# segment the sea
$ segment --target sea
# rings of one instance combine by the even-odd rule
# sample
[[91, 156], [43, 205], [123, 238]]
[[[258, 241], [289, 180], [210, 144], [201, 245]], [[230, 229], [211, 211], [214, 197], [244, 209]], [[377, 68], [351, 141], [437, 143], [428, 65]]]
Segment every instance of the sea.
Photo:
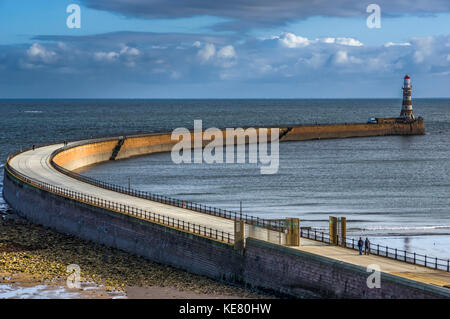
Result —
[[[414, 113], [425, 118], [426, 136], [390, 136], [304, 141], [279, 143], [279, 172], [272, 175], [261, 175], [260, 164], [245, 163], [209, 164], [174, 164], [170, 153], [162, 153], [105, 163], [83, 169], [82, 174], [137, 189], [223, 208], [239, 211], [241, 205], [244, 213], [264, 218], [299, 217], [302, 226], [328, 230], [328, 216], [347, 217], [348, 237], [369, 237], [373, 243], [450, 260], [450, 99], [413, 99]], [[0, 170], [9, 154], [31, 145], [104, 136], [152, 132], [170, 132], [177, 128], [193, 128], [195, 120], [202, 120], [204, 129], [214, 127], [223, 128], [275, 126], [318, 123], [363, 123], [372, 117], [396, 117], [400, 113], [401, 99], [300, 99], [140, 100], [0, 100]], [[0, 212], [9, 208], [0, 196]]]

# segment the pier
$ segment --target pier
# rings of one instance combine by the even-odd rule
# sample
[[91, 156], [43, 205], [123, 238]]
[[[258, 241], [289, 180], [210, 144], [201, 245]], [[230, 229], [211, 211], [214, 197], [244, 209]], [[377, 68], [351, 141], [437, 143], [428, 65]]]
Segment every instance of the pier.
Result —
[[[224, 210], [125, 188], [84, 177], [74, 171], [83, 167], [111, 160], [118, 160], [135, 156], [170, 151], [175, 143], [169, 133], [154, 133], [141, 135], [113, 137], [55, 144], [22, 151], [10, 156], [5, 166], [4, 197], [13, 209], [31, 221], [77, 236], [143, 256], [149, 259], [223, 281], [263, 289], [298, 297], [377, 298], [450, 298], [450, 274], [443, 264], [420, 265], [405, 257], [405, 261], [376, 255], [360, 256], [356, 250], [329, 244], [322, 238], [314, 238], [301, 232], [300, 245], [292, 245], [288, 239], [289, 231], [284, 223], [256, 218]], [[387, 121], [374, 124], [353, 124], [288, 126], [280, 128], [280, 141], [391, 135], [413, 135], [425, 133], [423, 119], [410, 122], [400, 123]], [[374, 264], [379, 265], [381, 272], [381, 288], [368, 288], [366, 282], [368, 274], [366, 267]], [[246, 136], [243, 143], [249, 142]]]

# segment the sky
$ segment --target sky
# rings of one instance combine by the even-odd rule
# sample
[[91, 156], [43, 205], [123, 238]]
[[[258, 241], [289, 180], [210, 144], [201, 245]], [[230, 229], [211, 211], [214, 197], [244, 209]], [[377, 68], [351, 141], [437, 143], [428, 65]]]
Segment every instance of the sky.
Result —
[[[450, 0], [334, 0], [305, 1], [301, 0], [229, 0], [225, 1], [191, 0], [0, 0], [0, 98], [401, 98], [402, 79], [406, 73], [411, 76], [414, 97], [450, 97]], [[66, 21], [73, 12], [67, 12], [67, 7], [74, 3], [80, 7], [80, 28], [69, 28]], [[368, 10], [369, 4], [376, 4], [380, 10], [379, 27], [372, 27], [374, 10]]]

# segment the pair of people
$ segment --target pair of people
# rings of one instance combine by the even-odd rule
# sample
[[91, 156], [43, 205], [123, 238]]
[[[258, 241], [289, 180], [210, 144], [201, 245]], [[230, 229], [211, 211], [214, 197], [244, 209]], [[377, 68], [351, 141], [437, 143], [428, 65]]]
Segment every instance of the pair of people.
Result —
[[363, 251], [363, 247], [365, 248], [364, 251], [365, 255], [369, 255], [370, 253], [370, 242], [366, 236], [366, 238], [364, 242], [360, 236], [358, 243], [359, 253], [361, 256]]

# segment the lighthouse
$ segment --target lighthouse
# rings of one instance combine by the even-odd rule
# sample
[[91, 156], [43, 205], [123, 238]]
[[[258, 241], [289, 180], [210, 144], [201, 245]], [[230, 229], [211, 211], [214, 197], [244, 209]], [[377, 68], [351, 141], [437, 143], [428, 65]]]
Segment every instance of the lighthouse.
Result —
[[411, 120], [415, 120], [415, 118], [412, 107], [411, 94], [412, 87], [411, 84], [410, 78], [407, 74], [404, 78], [404, 83], [402, 88], [403, 92], [403, 98], [402, 107], [400, 115], [401, 120], [402, 119]]

